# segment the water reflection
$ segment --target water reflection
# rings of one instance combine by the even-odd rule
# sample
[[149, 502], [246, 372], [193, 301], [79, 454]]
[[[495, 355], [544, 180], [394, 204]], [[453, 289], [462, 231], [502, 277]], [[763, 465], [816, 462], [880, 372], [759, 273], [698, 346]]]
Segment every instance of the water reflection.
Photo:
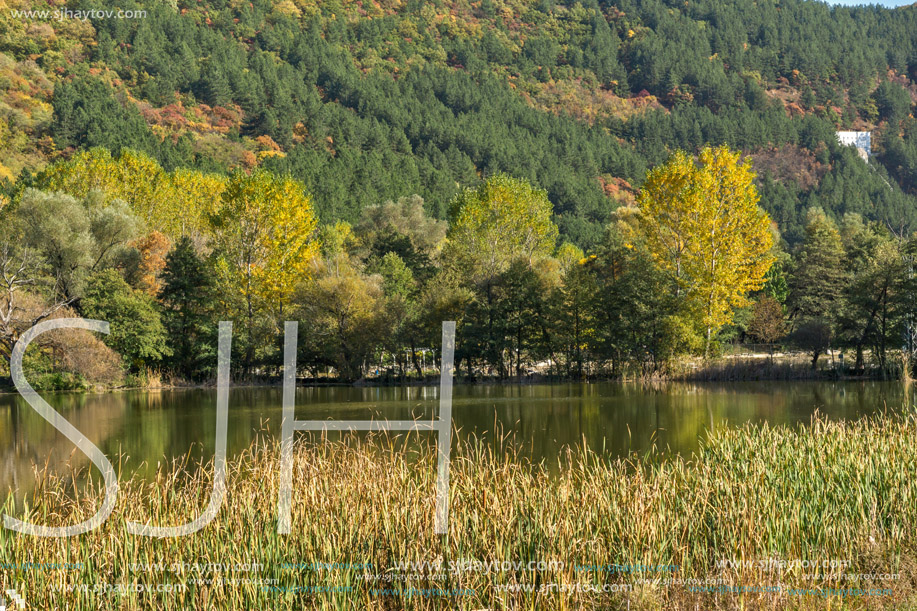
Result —
[[[495, 429], [512, 434], [527, 456], [553, 464], [563, 446], [584, 444], [614, 456], [646, 452], [653, 444], [664, 452], [691, 453], [709, 429], [749, 422], [789, 423], [808, 422], [815, 410], [832, 419], [853, 419], [882, 410], [897, 411], [914, 400], [901, 384], [873, 382], [793, 383], [764, 383], [643, 385], [606, 383], [589, 384], [458, 386], [454, 392], [454, 422], [460, 438], [473, 434], [492, 440]], [[199, 390], [46, 395], [47, 400], [104, 451], [124, 479], [135, 472], [148, 477], [163, 462], [190, 454], [192, 460], [213, 455], [215, 419], [215, 391]], [[86, 467], [89, 461], [16, 395], [0, 395], [0, 442], [4, 456], [0, 486], [27, 491], [34, 480], [33, 468], [63, 469], [70, 458], [74, 467]], [[437, 387], [383, 388], [326, 387], [297, 389], [297, 417], [313, 419], [429, 419], [435, 414], [438, 398]], [[272, 435], [280, 430], [281, 388], [235, 388], [231, 393], [227, 448], [232, 455], [249, 446], [259, 430]]]

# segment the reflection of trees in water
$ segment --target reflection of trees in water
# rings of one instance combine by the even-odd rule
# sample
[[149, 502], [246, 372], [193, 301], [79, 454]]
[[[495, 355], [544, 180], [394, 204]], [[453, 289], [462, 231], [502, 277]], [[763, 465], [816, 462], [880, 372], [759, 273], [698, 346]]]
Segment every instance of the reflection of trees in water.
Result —
[[[48, 471], [61, 473], [81, 470], [92, 466], [87, 457], [76, 449], [70, 441], [45, 421], [18, 395], [0, 396], [0, 441], [3, 465], [0, 475], [0, 484], [3, 490], [13, 489], [24, 493], [31, 490], [35, 481], [33, 469], [43, 470], [47, 465]], [[117, 394], [93, 395], [72, 393], [55, 395], [46, 398], [63, 416], [97, 445], [117, 433], [123, 420], [124, 404]]]
[[[536, 459], [545, 457], [550, 463], [563, 446], [581, 446], [584, 442], [593, 449], [613, 455], [642, 454], [655, 445], [657, 450], [691, 454], [709, 431], [724, 426], [735, 426], [746, 422], [795, 425], [808, 423], [816, 409], [821, 415], [834, 419], [853, 419], [882, 410], [886, 404], [890, 410], [898, 409], [905, 401], [902, 386], [896, 383], [821, 383], [817, 382], [759, 383], [734, 383], [568, 384], [548, 386], [495, 386], [458, 389], [455, 414], [457, 422], [481, 430], [494, 431], [494, 413], [505, 432], [515, 432], [520, 446]], [[482, 409], [484, 403], [490, 410]]]
[[[908, 400], [900, 383], [804, 382], [735, 383], [588, 384], [456, 386], [454, 396], [454, 422], [460, 438], [474, 434], [493, 440], [495, 432], [510, 436], [523, 455], [556, 467], [561, 448], [586, 446], [614, 457], [645, 452], [652, 447], [690, 454], [711, 428], [749, 422], [808, 423], [814, 410], [830, 418], [853, 418], [884, 409], [896, 410]], [[194, 389], [179, 391], [52, 395], [51, 404], [102, 449], [125, 480], [135, 474], [145, 478], [154, 474], [159, 464], [188, 454], [190, 471], [197, 462], [212, 460], [215, 429], [215, 390]], [[0, 486], [28, 490], [34, 481], [32, 464], [65, 471], [68, 458], [75, 469], [92, 467], [87, 458], [16, 395], [0, 396], [0, 441], [3, 459]], [[297, 389], [297, 417], [317, 419], [430, 419], [437, 411], [438, 388], [434, 387], [325, 387]], [[279, 433], [282, 388], [234, 388], [231, 394], [227, 448], [231, 456], [248, 447], [259, 432]], [[399, 443], [413, 447], [430, 442], [426, 435], [401, 436]]]

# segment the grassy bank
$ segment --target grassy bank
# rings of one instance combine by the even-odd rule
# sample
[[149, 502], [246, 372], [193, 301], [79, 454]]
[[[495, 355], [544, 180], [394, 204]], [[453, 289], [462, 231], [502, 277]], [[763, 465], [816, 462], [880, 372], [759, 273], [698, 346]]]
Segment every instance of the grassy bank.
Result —
[[797, 353], [784, 353], [773, 355], [758, 353], [742, 353], [705, 360], [700, 358], [684, 359], [672, 366], [665, 377], [676, 381], [781, 381], [850, 379], [855, 380], [897, 380], [909, 378], [909, 367], [905, 367], [899, 357], [889, 361], [884, 369], [872, 366], [857, 370], [853, 367], [854, 363], [848, 358], [847, 362], [823, 356], [816, 368], [812, 367], [811, 356]]
[[[682, 381], [785, 381], [837, 379], [844, 373], [835, 367], [825, 366], [813, 368], [809, 357], [792, 354], [774, 356], [757, 354], [723, 357], [708, 360], [698, 359], [687, 359], [674, 366], [668, 377], [675, 380]], [[869, 375], [870, 378], [879, 378], [879, 375]]]
[[[662, 609], [907, 608], [917, 600], [917, 417], [838, 424], [816, 421], [807, 429], [756, 427], [718, 431], [695, 458], [609, 460], [587, 451], [570, 451], [562, 457], [559, 476], [519, 458], [508, 441], [496, 450], [471, 441], [453, 451], [449, 538], [433, 535], [435, 457], [427, 436], [409, 450], [395, 450], [385, 437], [324, 444], [305, 439], [296, 447], [292, 535], [276, 535], [278, 447], [264, 439], [230, 464], [228, 495], [215, 521], [193, 536], [160, 540], [126, 534], [125, 519], [171, 526], [194, 518], [207, 502], [210, 478], [176, 464], [151, 482], [123, 481], [115, 513], [98, 531], [68, 539], [37, 539], [3, 530], [0, 539], [3, 586], [24, 593], [31, 608], [106, 609], [445, 609]], [[98, 496], [69, 493], [69, 479], [44, 474], [36, 497], [27, 510], [8, 499], [6, 511], [51, 526], [73, 523], [94, 513]], [[780, 592], [697, 593], [689, 579], [725, 586], [780, 588]], [[468, 561], [555, 562], [542, 570], [525, 566], [485, 572]], [[810, 579], [802, 561], [818, 563], [843, 560], [840, 575]], [[819, 588], [890, 589], [881, 595], [829, 595]], [[397, 562], [444, 562], [443, 579], [435, 571], [396, 567]], [[721, 560], [768, 560], [778, 561], [765, 565], [720, 567]], [[896, 580], [849, 575], [899, 574]], [[163, 584], [179, 584], [176, 592], [155, 591]], [[338, 591], [309, 592], [312, 587]]]

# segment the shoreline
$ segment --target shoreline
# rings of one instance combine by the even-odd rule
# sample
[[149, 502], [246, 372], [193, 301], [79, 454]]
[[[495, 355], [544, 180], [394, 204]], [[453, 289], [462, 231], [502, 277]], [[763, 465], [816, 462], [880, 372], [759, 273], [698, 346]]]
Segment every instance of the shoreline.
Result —
[[[823, 367], [813, 368], [807, 356], [796, 353], [744, 353], [737, 355], [722, 356], [705, 361], [701, 358], [683, 359], [666, 372], [644, 375], [632, 368], [617, 374], [606, 372], [588, 374], [580, 377], [546, 373], [537, 371], [521, 376], [501, 377], [478, 373], [471, 375], [458, 368], [452, 381], [457, 386], [543, 385], [548, 384], [579, 383], [591, 384], [611, 382], [656, 384], [673, 382], [692, 383], [739, 382], [910, 381], [899, 368], [889, 370], [865, 369], [858, 374], [841, 362], [825, 359]], [[376, 375], [351, 381], [330, 377], [297, 377], [297, 387], [306, 388], [337, 387], [398, 388], [439, 386], [440, 378], [438, 372], [419, 378], [412, 375], [402, 378], [396, 375]], [[98, 385], [87, 388], [51, 389], [35, 389], [39, 392], [78, 393], [96, 394], [123, 391], [203, 390], [216, 388], [216, 379], [195, 383], [191, 383], [178, 379], [172, 384], [109, 386]], [[264, 388], [282, 387], [282, 376], [256, 378], [252, 381], [232, 381], [232, 387]], [[0, 395], [17, 393], [8, 375], [0, 378]], [[160, 380], [167, 377], [157, 375], [154, 379]]]
[[[522, 379], [514, 378], [478, 378], [472, 381], [456, 377], [453, 386], [539, 386], [559, 384], [631, 384], [654, 385], [677, 384], [723, 384], [776, 382], [795, 383], [840, 382], [844, 383], [871, 382], [891, 382], [910, 383], [900, 378], [889, 378], [876, 375], [830, 375], [826, 375], [793, 378], [777, 377], [734, 378], [698, 375], [645, 378], [600, 376], [583, 379], [545, 376], [530, 376]], [[214, 381], [196, 384], [183, 384], [148, 386], [95, 387], [88, 389], [37, 390], [38, 393], [71, 394], [101, 394], [142, 391], [155, 392], [169, 391], [216, 390]], [[435, 387], [439, 385], [439, 377], [423, 380], [416, 380], [400, 383], [365, 381], [361, 383], [337, 381], [321, 382], [297, 380], [296, 388], [392, 388]], [[235, 389], [251, 389], [282, 388], [283, 382], [279, 379], [275, 381], [260, 381], [252, 383], [232, 382], [231, 387]], [[19, 394], [15, 387], [3, 385], [0, 389], [0, 396]]]

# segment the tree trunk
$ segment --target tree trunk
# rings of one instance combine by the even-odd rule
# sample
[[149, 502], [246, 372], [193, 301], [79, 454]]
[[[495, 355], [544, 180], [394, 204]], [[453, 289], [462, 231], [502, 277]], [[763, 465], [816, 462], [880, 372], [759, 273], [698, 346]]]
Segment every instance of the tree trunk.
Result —
[[415, 370], [420, 378], [423, 378], [424, 373], [419, 363], [419, 359], [417, 357], [415, 342], [412, 340], [410, 347], [411, 355], [411, 360], [415, 369]]
[[250, 383], [254, 383], [254, 373], [253, 366], [254, 354], [253, 331], [253, 321], [254, 317], [253, 306], [251, 296], [247, 297], [248, 321], [246, 356], [246, 368]]
[[521, 376], [521, 360], [522, 338], [522, 330], [521, 325], [517, 332], [516, 360], [516, 373], [517, 377]]

